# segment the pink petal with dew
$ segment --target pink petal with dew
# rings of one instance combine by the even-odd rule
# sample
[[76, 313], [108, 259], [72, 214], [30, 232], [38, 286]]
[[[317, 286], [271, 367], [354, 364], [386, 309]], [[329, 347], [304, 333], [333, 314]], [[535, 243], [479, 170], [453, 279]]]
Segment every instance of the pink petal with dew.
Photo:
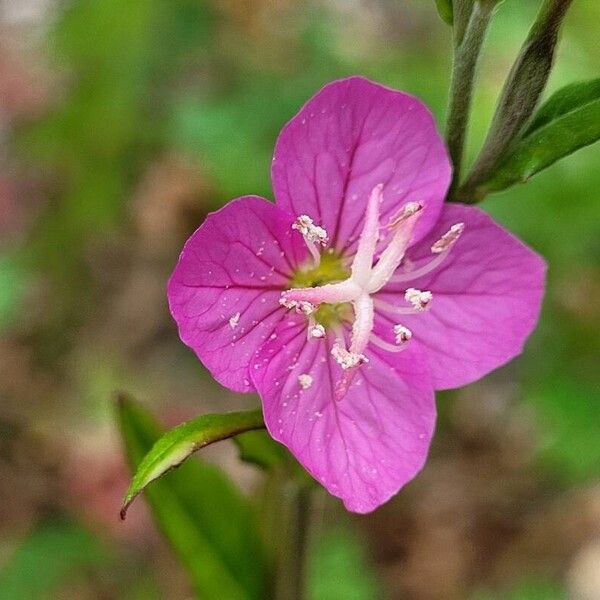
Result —
[[446, 204], [440, 219], [428, 236], [409, 250], [408, 257], [415, 269], [432, 259], [430, 247], [455, 223], [465, 223], [464, 231], [441, 266], [424, 276], [404, 284], [390, 283], [376, 296], [389, 303], [404, 305], [403, 292], [408, 287], [431, 291], [434, 295], [430, 310], [420, 314], [394, 317], [383, 311], [378, 311], [377, 319], [388, 323], [388, 327], [399, 321], [413, 331], [412, 343], [417, 344], [428, 358], [435, 388], [444, 389], [458, 387], [476, 380], [518, 355], [537, 322], [543, 297], [546, 265], [542, 258], [479, 209], [457, 204]]
[[276, 337], [265, 344], [253, 359], [251, 371], [254, 383], [262, 398], [265, 422], [272, 437], [287, 446], [303, 466], [332, 494], [342, 499], [348, 510], [360, 513], [370, 512], [386, 501], [419, 472], [425, 461], [435, 425], [435, 402], [426, 364], [418, 349], [408, 349], [400, 355], [369, 349], [369, 363], [359, 367], [345, 396], [339, 401], [334, 400], [334, 389], [344, 372], [329, 354], [334, 340], [330, 333], [327, 339], [307, 341], [305, 326], [294, 321], [283, 320], [275, 331]]
[[248, 371], [249, 361], [258, 348], [272, 333], [286, 313], [279, 303], [281, 291], [287, 288], [290, 276], [298, 264], [306, 259], [307, 252], [302, 240], [291, 228], [293, 217], [262, 198], [249, 196], [232, 201], [217, 212], [210, 214], [200, 227], [187, 241], [168, 284], [168, 299], [171, 312], [178, 326], [181, 340], [192, 348], [203, 363], [220, 383], [235, 391], [242, 392], [254, 391]]
[[382, 223], [394, 216], [406, 202], [415, 201], [422, 203], [425, 209], [416, 230], [415, 239], [422, 238], [437, 220], [450, 181], [451, 167], [444, 144], [436, 129], [432, 115], [423, 103], [411, 96], [357, 76], [328, 84], [317, 93], [283, 129], [278, 139], [273, 159], [272, 176], [277, 205], [293, 215], [307, 214], [327, 230], [333, 248], [352, 252], [361, 229], [369, 195], [376, 185], [383, 184]]

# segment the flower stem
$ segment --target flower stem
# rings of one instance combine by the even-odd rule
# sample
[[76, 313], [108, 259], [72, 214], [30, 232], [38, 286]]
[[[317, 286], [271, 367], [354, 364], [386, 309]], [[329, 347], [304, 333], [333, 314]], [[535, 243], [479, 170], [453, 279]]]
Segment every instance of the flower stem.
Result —
[[460, 7], [464, 22], [468, 10], [471, 4], [472, 9], [465, 28], [459, 26], [457, 21], [454, 32], [454, 58], [447, 120], [446, 135], [448, 147], [453, 166], [453, 181], [450, 194], [455, 189], [459, 182], [463, 157], [477, 64], [479, 56], [493, 10], [493, 3], [478, 1], [460, 0], [457, 4], [457, 11]]
[[560, 26], [573, 0], [545, 0], [542, 5], [535, 21], [505, 82], [489, 131], [481, 151], [467, 179], [456, 195], [459, 200], [467, 202], [475, 202], [481, 199], [482, 195], [477, 188], [488, 179], [503, 160], [512, 142], [516, 139], [531, 116], [545, 87], [552, 67]]
[[310, 500], [311, 490], [304, 484], [291, 479], [283, 480], [280, 490], [280, 520], [279, 525], [275, 583], [275, 600], [305, 600], [305, 572], [308, 536], [309, 529], [308, 524], [310, 512]]

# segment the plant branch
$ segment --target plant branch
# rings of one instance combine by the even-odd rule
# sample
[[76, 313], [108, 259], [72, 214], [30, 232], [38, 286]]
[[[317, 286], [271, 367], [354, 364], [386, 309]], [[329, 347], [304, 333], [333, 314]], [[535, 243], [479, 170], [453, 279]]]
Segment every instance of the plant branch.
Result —
[[476, 191], [478, 186], [488, 178], [499, 165], [509, 148], [531, 116], [545, 87], [552, 67], [560, 26], [573, 0], [544, 0], [537, 17], [504, 84], [492, 122], [482, 149], [466, 181], [457, 194], [459, 200], [470, 202], [474, 202], [480, 199]]
[[453, 183], [451, 189], [455, 189], [459, 182], [473, 91], [473, 87], [478, 59], [490, 20], [493, 8], [493, 3], [480, 1], [467, 0], [457, 2], [456, 7], [454, 38], [454, 62], [452, 75], [446, 133], [448, 147], [453, 167]]

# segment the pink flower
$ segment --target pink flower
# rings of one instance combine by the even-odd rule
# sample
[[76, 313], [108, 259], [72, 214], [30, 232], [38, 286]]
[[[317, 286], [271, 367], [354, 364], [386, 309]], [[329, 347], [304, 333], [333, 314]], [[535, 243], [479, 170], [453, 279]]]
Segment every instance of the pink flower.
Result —
[[169, 304], [182, 337], [221, 384], [238, 392], [258, 392], [262, 400], [265, 422], [272, 437], [287, 446], [306, 469], [350, 510], [363, 513], [377, 508], [417, 474], [425, 462], [435, 423], [434, 390], [462, 386], [477, 379], [519, 354], [536, 322], [543, 293], [545, 265], [541, 258], [475, 207], [443, 203], [452, 169], [430, 112], [418, 99], [357, 77], [327, 84], [283, 129], [276, 145], [272, 174], [276, 205], [254, 195], [237, 199], [209, 217], [188, 240], [168, 285]]

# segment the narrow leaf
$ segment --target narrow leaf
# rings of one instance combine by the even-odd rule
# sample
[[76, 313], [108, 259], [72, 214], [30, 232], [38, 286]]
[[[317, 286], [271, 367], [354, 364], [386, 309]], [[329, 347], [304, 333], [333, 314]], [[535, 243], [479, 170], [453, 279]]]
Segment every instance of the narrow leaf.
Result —
[[452, 0], [435, 0], [440, 17], [449, 25], [453, 25], [453, 7]]
[[[157, 525], [168, 540], [189, 574], [196, 594], [206, 600], [261, 600], [266, 597], [265, 552], [258, 534], [253, 514], [248, 503], [225, 475], [214, 466], [196, 460], [187, 462], [146, 489], [145, 494]], [[151, 415], [136, 402], [121, 394], [118, 406], [118, 419], [130, 465], [135, 469], [163, 433]]]
[[565, 114], [534, 131], [531, 135], [519, 141], [511, 151], [507, 159], [487, 182], [478, 187], [475, 193], [480, 198], [490, 192], [502, 190], [518, 182], [523, 182], [558, 160], [571, 154], [580, 148], [600, 140], [600, 100], [596, 100]]
[[148, 484], [157, 479], [168, 471], [182, 464], [184, 460], [197, 450], [214, 442], [229, 438], [243, 432], [264, 427], [262, 412], [258, 409], [250, 411], [216, 414], [202, 415], [178, 426], [165, 434], [156, 442], [140, 463], [126, 494], [121, 512], [121, 518], [125, 518], [127, 510], [130, 505], [137, 496]]
[[249, 431], [233, 437], [233, 439], [239, 451], [240, 459], [268, 470], [275, 467], [285, 460], [290, 460], [292, 457], [285, 447], [275, 441], [264, 431]]
[[565, 86], [556, 92], [540, 107], [531, 123], [522, 137], [527, 137], [536, 130], [563, 115], [579, 108], [586, 104], [600, 99], [600, 78], [576, 83]]

